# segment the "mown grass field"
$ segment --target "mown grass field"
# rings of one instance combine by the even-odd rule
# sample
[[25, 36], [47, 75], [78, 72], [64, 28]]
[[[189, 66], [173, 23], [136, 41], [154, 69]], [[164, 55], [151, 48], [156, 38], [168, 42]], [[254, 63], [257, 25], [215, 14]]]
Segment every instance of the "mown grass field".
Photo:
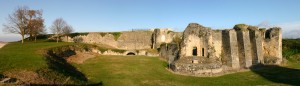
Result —
[[13, 42], [6, 45], [0, 49], [0, 73], [8, 70], [15, 69], [19, 69], [36, 70], [44, 67], [48, 67], [47, 66], [45, 59], [42, 54], [42, 50], [47, 48], [72, 44], [70, 43], [65, 43], [63, 42], [59, 43], [51, 42], [40, 41], [36, 42], [26, 42], [23, 44], [22, 44], [18, 42]]
[[[84, 74], [87, 79], [89, 84], [98, 83], [107, 86], [200, 86], [214, 85], [221, 86], [228, 86], [263, 85], [300, 85], [300, 62], [298, 59], [300, 54], [296, 51], [295, 45], [300, 45], [300, 40], [283, 40], [283, 53], [287, 55], [286, 51], [294, 53], [289, 54], [288, 61], [286, 66], [272, 66], [256, 70], [252, 70], [248, 71], [225, 75], [217, 77], [197, 77], [178, 75], [174, 74], [167, 70], [167, 62], [163, 61], [157, 57], [135, 56], [100, 56], [93, 58], [89, 59], [82, 64], [70, 63], [75, 67]], [[46, 60], [45, 62], [45, 57], [41, 54], [41, 50], [49, 48], [54, 47], [74, 44], [61, 42], [60, 43], [40, 41], [36, 43], [32, 42], [28, 42], [23, 44], [17, 42], [9, 44], [0, 49], [0, 74], [4, 73], [3, 72], [17, 69], [20, 70], [30, 70], [34, 71], [38, 70], [42, 68], [48, 68]]]

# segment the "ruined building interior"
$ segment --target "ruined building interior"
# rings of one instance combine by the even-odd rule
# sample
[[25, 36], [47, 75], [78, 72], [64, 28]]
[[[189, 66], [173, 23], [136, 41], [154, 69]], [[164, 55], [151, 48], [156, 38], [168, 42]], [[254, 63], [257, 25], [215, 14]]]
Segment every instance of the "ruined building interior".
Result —
[[[196, 23], [190, 23], [183, 32], [174, 32], [169, 29], [157, 29], [146, 31], [132, 31], [118, 32], [117, 37], [116, 37], [115, 33], [108, 33], [104, 34], [99, 32], [88, 33], [87, 35], [79, 35], [71, 38], [71, 40], [62, 40], [70, 42], [76, 38], [81, 38], [81, 42], [92, 44], [100, 44], [110, 46], [119, 49], [126, 50], [126, 52], [122, 53], [115, 52], [111, 51], [104, 53], [100, 53], [98, 54], [111, 55], [126, 55], [129, 53], [133, 53], [134, 55], [138, 55], [159, 56], [169, 62], [172, 69], [175, 73], [189, 75], [197, 76], [206, 75], [211, 75], [223, 73], [229, 71], [251, 68], [253, 65], [266, 64], [272, 64], [279, 65], [282, 61], [282, 33], [280, 28], [276, 27], [268, 29], [260, 28], [253, 26], [242, 24], [235, 25], [232, 29], [216, 30], [200, 25]], [[158, 50], [158, 53], [149, 52], [148, 49]]]

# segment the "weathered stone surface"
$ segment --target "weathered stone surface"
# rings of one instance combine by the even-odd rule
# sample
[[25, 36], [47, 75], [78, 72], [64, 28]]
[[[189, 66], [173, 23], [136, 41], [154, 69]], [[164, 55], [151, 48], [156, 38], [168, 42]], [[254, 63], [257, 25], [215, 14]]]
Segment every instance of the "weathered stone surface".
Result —
[[248, 67], [252, 66], [252, 49], [251, 51], [252, 46], [250, 42], [249, 31], [247, 30], [236, 30], [237, 34], [238, 43], [239, 51], [239, 58], [240, 66], [243, 67], [250, 68]]
[[236, 69], [240, 68], [239, 60], [238, 51], [237, 37], [235, 36], [237, 36], [235, 31], [233, 30], [229, 30], [229, 35], [230, 49], [230, 53], [229, 57], [231, 61], [230, 63], [229, 61], [229, 65], [233, 68]]
[[[204, 74], [212, 74], [219, 73], [223, 71], [232, 70], [239, 70], [243, 68], [248, 68], [254, 65], [259, 64], [280, 64], [282, 61], [282, 40], [281, 29], [276, 27], [267, 30], [263, 29], [258, 29], [258, 27], [246, 25], [247, 24], [238, 24], [233, 27], [233, 29], [221, 30], [213, 30], [209, 27], [205, 27], [196, 23], [190, 23], [186, 28], [183, 33], [178, 32], [174, 32], [169, 29], [154, 29], [150, 31], [131, 31], [116, 33], [90, 33], [86, 35], [80, 35], [67, 40], [76, 40], [84, 43], [88, 43], [98, 45], [105, 45], [110, 47], [110, 49], [116, 49], [127, 50], [124, 52], [119, 52], [112, 50], [101, 51], [97, 50], [92, 50], [92, 52], [104, 55], [126, 55], [130, 52], [136, 55], [158, 56], [158, 54], [156, 50], [160, 50], [159, 55], [160, 56], [167, 61], [172, 64], [172, 68], [175, 72], [185, 74], [191, 75]], [[156, 51], [156, 53], [148, 52], [149, 49]], [[67, 39], [61, 38], [65, 40]]]
[[195, 57], [198, 59], [198, 63], [197, 64], [193, 63], [193, 57], [188, 57], [190, 58], [182, 58], [176, 61], [171, 65], [173, 65], [172, 68], [176, 73], [191, 75], [208, 75], [222, 72], [223, 68], [222, 70], [222, 64], [219, 62], [210, 61], [208, 58], [199, 57]]
[[[259, 63], [264, 64], [280, 64], [282, 59], [281, 50], [281, 28], [273, 28], [266, 31], [260, 30], [256, 27], [242, 24], [240, 25], [236, 25], [233, 29], [225, 30], [219, 31], [221, 30], [212, 30], [209, 28], [199, 25], [200, 24], [190, 23], [186, 29], [183, 34], [183, 40], [180, 47], [180, 54], [178, 60], [174, 61], [172, 65], [172, 69], [177, 73], [181, 74], [194, 75], [200, 75], [220, 73], [223, 71], [239, 70], [243, 68], [248, 68], [254, 65]], [[264, 39], [264, 33], [266, 37]]]
[[282, 38], [281, 29], [277, 27], [273, 28], [272, 28], [266, 31], [265, 35], [264, 46], [263, 45], [264, 53], [264, 58], [265, 60], [268, 59], [268, 60], [273, 59], [274, 61], [264, 61], [267, 62], [275, 62], [273, 63], [268, 63], [271, 64], [280, 64], [282, 61]]
[[264, 63], [263, 54], [263, 47], [262, 49], [263, 45], [263, 39], [261, 34], [263, 34], [263, 32], [253, 29], [249, 29], [250, 33], [249, 31], [250, 37], [250, 39], [252, 46], [253, 53], [252, 51], [253, 59], [252, 57], [253, 64], [255, 64]]
[[170, 44], [162, 45], [160, 48], [160, 53], [159, 54], [161, 55], [158, 55], [167, 61], [171, 63], [176, 59], [178, 58], [179, 49], [177, 44], [172, 43]]

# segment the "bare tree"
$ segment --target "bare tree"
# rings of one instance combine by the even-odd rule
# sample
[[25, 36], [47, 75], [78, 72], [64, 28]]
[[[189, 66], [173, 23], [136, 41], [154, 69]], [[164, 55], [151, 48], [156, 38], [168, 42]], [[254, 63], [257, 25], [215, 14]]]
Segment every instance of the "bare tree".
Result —
[[3, 24], [4, 27], [3, 31], [6, 32], [12, 33], [19, 34], [22, 36], [22, 43], [24, 43], [24, 39], [26, 34], [27, 34], [28, 30], [27, 26], [28, 24], [28, 19], [26, 15], [27, 15], [28, 7], [24, 7], [26, 6], [22, 7], [18, 7], [13, 14], [9, 14], [8, 21], [7, 19], [8, 23], [7, 24]]
[[29, 18], [28, 26], [28, 30], [29, 30], [27, 34], [29, 35], [29, 39], [33, 40], [34, 37], [36, 41], [36, 36], [40, 31], [44, 31], [42, 29], [44, 26], [44, 21], [42, 17], [42, 10], [28, 10], [28, 20]]
[[68, 35], [70, 35], [74, 30], [72, 26], [68, 25], [64, 28], [63, 29], [63, 33], [66, 37], [68, 42]]
[[43, 24], [44, 20], [40, 18], [32, 20], [31, 21], [31, 25], [30, 34], [32, 38], [33, 36], [36, 43], [37, 36], [41, 34], [45, 34], [46, 33], [46, 29], [44, 27], [44, 22]]
[[63, 34], [63, 29], [67, 27], [68, 26], [66, 22], [61, 18], [59, 18], [55, 20], [50, 28], [51, 32], [53, 33], [55, 38], [56, 38], [58, 44], [59, 37]]
[[[38, 30], [35, 28], [42, 28], [44, 26], [44, 22], [42, 18], [42, 11], [40, 10], [30, 10], [28, 7], [24, 6], [22, 7], [18, 7], [13, 14], [9, 14], [8, 21], [7, 19], [8, 23], [7, 24], [3, 24], [4, 27], [3, 31], [6, 32], [12, 33], [19, 34], [22, 36], [22, 43], [24, 43], [24, 41], [25, 35], [29, 34], [31, 38], [36, 31], [33, 30]], [[40, 25], [35, 25], [35, 24], [39, 24]]]

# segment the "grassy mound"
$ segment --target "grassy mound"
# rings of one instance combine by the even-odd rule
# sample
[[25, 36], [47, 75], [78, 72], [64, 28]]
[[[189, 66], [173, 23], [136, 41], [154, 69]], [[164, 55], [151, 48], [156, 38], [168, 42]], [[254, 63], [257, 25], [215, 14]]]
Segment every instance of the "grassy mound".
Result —
[[62, 52], [66, 50], [68, 50], [67, 46], [70, 46], [74, 48], [79, 48], [83, 50], [90, 46], [88, 46], [84, 44], [64, 43], [64, 42], [59, 43], [51, 42], [47, 42], [41, 41], [36, 43], [32, 42], [26, 42], [23, 44], [17, 42], [13, 43], [9, 43], [9, 44], [0, 49], [0, 74], [2, 74], [8, 77], [15, 78], [19, 79], [21, 83], [29, 83], [38, 85], [51, 84], [49, 85], [54, 84], [58, 85], [62, 84], [75, 85], [87, 85], [87, 78], [79, 71], [73, 66], [64, 59], [62, 55], [66, 55], [58, 52]]

